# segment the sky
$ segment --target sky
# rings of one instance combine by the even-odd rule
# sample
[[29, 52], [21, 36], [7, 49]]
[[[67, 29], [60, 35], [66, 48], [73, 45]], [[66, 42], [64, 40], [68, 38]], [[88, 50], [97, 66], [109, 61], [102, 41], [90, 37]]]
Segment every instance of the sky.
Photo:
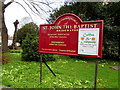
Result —
[[[30, 17], [26, 11], [18, 4], [14, 2], [12, 4], [8, 6], [5, 10], [5, 21], [8, 31], [8, 35], [13, 36], [15, 28], [14, 29], [14, 24], [13, 24], [16, 20], [16, 18], [19, 22], [18, 28], [20, 28], [25, 24], [33, 21], [31, 19]], [[40, 18], [38, 15], [33, 14], [33, 12], [31, 12], [31, 11], [28, 7], [23, 1], [24, 0], [13, 0], [16, 1], [23, 5], [29, 13], [30, 14], [32, 18], [34, 23], [35, 23], [39, 26], [41, 24], [45, 24], [47, 23], [46, 20], [49, 16], [49, 13], [47, 13], [47, 14], [41, 11], [39, 11], [43, 13], [40, 14]], [[54, 0], [30, 0], [33, 1], [38, 1], [43, 2], [47, 1], [50, 2], [55, 2], [50, 4], [50, 5], [53, 9], [58, 8], [64, 4], [64, 0], [58, 0], [60, 1]], [[41, 7], [46, 11], [50, 10], [51, 11], [53, 10], [51, 9], [47, 6], [42, 4], [40, 4], [40, 8]], [[6, 3], [12, 0], [7, 0], [3, 3]]]

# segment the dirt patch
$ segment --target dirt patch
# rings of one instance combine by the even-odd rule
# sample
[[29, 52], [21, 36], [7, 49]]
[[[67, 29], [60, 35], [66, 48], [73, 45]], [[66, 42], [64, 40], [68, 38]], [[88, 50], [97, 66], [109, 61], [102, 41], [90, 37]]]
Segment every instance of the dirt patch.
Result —
[[109, 67], [110, 69], [115, 70], [120, 70], [120, 66], [113, 66]]
[[0, 90], [15, 90], [17, 89], [7, 87], [5, 86], [0, 86]]

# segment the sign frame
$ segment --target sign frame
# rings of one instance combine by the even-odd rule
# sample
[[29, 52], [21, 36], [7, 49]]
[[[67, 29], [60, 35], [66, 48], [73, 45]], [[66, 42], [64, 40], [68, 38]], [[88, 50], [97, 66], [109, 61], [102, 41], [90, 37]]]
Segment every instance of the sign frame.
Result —
[[[69, 55], [78, 56], [87, 57], [102, 58], [102, 49], [103, 33], [103, 25], [104, 21], [103, 20], [89, 21], [82, 21], [79, 17], [74, 14], [69, 13], [65, 13], [67, 14], [64, 14], [57, 18], [55, 22], [52, 24], [44, 24], [40, 25], [40, 28], [39, 37], [40, 35], [39, 40], [39, 47], [38, 52], [41, 53], [47, 53], [54, 54]], [[51, 49], [54, 51], [48, 51], [43, 49], [42, 51], [42, 48], [45, 44], [46, 46], [47, 41], [46, 41], [45, 41], [46, 36], [45, 38], [45, 33], [47, 33], [48, 36], [48, 34], [47, 32], [49, 31], [50, 32], [47, 27], [49, 27], [49, 30], [51, 26], [51, 32], [52, 30], [56, 30], [57, 29], [52, 29], [52, 27], [55, 28], [59, 28], [61, 31], [61, 27], [59, 27], [59, 25], [63, 24], [64, 21], [67, 20], [65, 21], [70, 21], [70, 19], [71, 17], [71, 21], [74, 23], [78, 23], [76, 22], [80, 23], [76, 26], [77, 29], [85, 28], [83, 27], [92, 28], [96, 27], [94, 28], [99, 28], [99, 39], [98, 43], [99, 41], [98, 46], [98, 55], [88, 55], [78, 54], [78, 33], [79, 29], [77, 32], [77, 36], [76, 41], [77, 39], [77, 43], [76, 46], [77, 44], [77, 49], [76, 53], [71, 53], [61, 52], [57, 51], [57, 52], [53, 50], [57, 50], [55, 49]], [[45, 30], [44, 31], [46, 30], [46, 32], [45, 31], [43, 36], [42, 33], [43, 35], [43, 26]], [[54, 27], [54, 26], [58, 26], [58, 27]], [[69, 27], [68, 30], [70, 30]], [[63, 27], [62, 29], [64, 30]], [[75, 27], [75, 25], [73, 26]], [[48, 38], [46, 39], [47, 40]]]

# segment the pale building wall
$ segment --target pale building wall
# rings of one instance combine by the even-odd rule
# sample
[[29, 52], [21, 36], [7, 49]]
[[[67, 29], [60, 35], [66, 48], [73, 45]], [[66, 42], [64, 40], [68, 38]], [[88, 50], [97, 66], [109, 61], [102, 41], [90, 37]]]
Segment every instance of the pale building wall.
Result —
[[8, 46], [11, 46], [12, 45], [12, 41], [14, 40], [8, 40]]

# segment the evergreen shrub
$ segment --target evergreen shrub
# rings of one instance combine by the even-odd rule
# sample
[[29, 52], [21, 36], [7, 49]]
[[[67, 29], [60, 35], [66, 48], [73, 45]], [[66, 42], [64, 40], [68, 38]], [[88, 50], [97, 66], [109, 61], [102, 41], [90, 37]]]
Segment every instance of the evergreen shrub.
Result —
[[22, 45], [22, 51], [23, 49], [22, 56], [22, 60], [29, 61], [40, 61], [40, 55], [42, 55], [44, 60], [48, 61], [52, 61], [56, 60], [53, 58], [53, 54], [42, 54], [38, 53], [38, 39], [37, 35], [31, 34], [27, 34], [26, 38], [23, 40]]

